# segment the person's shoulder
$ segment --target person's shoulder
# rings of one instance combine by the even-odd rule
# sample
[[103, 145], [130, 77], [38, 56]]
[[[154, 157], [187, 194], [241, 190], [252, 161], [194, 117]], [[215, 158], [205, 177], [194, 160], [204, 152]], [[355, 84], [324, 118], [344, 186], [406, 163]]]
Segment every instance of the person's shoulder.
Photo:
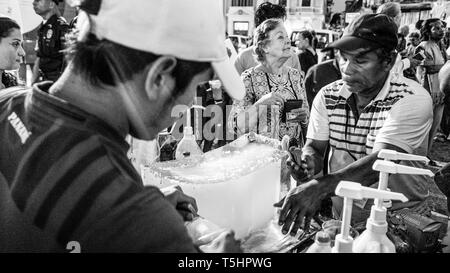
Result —
[[238, 58], [244, 58], [253, 57], [253, 51], [254, 47], [252, 46], [249, 47], [242, 50], [238, 53]]
[[333, 62], [335, 61], [333, 60], [326, 60], [326, 61], [319, 63], [313, 65], [309, 70], [310, 71], [320, 73], [320, 72], [328, 70], [329, 68], [334, 66]]
[[13, 86], [15, 87], [11, 87], [0, 90], [0, 103], [9, 101], [9, 100], [14, 98], [21, 97], [24, 99], [27, 94], [31, 92], [32, 89], [30, 88], [26, 88], [22, 86]]
[[421, 85], [417, 82], [411, 79], [401, 76], [390, 79], [390, 89], [389, 93], [387, 97], [389, 99], [397, 99], [405, 101], [420, 101], [424, 103], [418, 103], [417, 107], [423, 106], [430, 102], [431, 102], [431, 97], [427, 90]]
[[251, 67], [247, 69], [241, 74], [241, 78], [245, 80], [246, 80], [252, 77], [253, 76], [259, 75], [263, 75], [265, 73], [259, 70], [255, 69], [255, 67]]
[[58, 16], [56, 21], [59, 26], [67, 26], [68, 28], [69, 24], [67, 22], [67, 21], [64, 17], [60, 16]]
[[338, 79], [340, 80], [335, 81], [324, 86], [320, 91], [321, 92], [325, 95], [329, 95], [338, 96], [342, 89], [344, 85], [344, 81], [342, 79]]
[[299, 70], [293, 67], [287, 67], [287, 70], [289, 74], [295, 77], [300, 77], [301, 73]]

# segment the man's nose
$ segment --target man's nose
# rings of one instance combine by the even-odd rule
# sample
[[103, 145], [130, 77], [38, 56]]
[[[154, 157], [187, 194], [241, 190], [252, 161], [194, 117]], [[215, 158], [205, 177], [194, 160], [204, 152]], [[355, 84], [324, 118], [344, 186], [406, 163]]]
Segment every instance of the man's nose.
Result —
[[340, 66], [342, 74], [349, 75], [353, 74], [352, 73], [352, 66], [348, 60], [346, 61], [342, 61], [340, 62]]

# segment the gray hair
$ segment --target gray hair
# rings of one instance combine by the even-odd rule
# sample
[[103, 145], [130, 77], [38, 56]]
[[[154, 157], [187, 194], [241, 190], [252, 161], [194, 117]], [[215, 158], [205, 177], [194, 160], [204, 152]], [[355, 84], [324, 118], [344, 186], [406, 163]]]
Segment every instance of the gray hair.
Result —
[[378, 7], [376, 14], [383, 14], [388, 16], [392, 18], [396, 23], [398, 28], [399, 26], [400, 28], [400, 22], [398, 19], [401, 13], [401, 7], [399, 3], [397, 2], [388, 2]]
[[268, 44], [269, 40], [269, 33], [273, 30], [280, 25], [283, 25], [283, 21], [279, 19], [267, 19], [256, 28], [254, 36], [254, 55], [257, 61], [261, 62], [265, 60], [265, 56], [264, 47]]
[[390, 17], [394, 18], [399, 15], [401, 11], [401, 7], [399, 3], [397, 2], [388, 2], [382, 5], [378, 8], [376, 13], [379, 14], [384, 14]]

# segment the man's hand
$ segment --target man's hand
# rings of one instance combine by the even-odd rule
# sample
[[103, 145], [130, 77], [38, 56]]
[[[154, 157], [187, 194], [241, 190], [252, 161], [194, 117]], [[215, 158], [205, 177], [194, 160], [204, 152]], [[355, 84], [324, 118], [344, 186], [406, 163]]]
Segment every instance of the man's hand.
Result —
[[170, 186], [165, 188], [161, 189], [162, 192], [165, 196], [168, 201], [175, 207], [182, 217], [183, 217], [184, 221], [191, 221], [197, 213], [198, 209], [195, 199], [189, 196], [184, 194], [180, 186]]
[[307, 154], [303, 154], [301, 149], [292, 146], [289, 150], [290, 156], [286, 163], [288, 167], [290, 173], [294, 179], [298, 182], [302, 182], [306, 181], [310, 179], [314, 176], [315, 170], [315, 165], [313, 157]]
[[308, 182], [300, 185], [289, 192], [285, 198], [273, 206], [281, 208], [279, 219], [279, 225], [282, 226], [282, 230], [283, 234], [287, 234], [293, 224], [290, 234], [294, 237], [304, 222], [304, 230], [308, 231], [311, 220], [319, 209], [321, 204], [322, 199], [326, 196], [326, 194], [319, 185], [317, 180], [312, 180]]

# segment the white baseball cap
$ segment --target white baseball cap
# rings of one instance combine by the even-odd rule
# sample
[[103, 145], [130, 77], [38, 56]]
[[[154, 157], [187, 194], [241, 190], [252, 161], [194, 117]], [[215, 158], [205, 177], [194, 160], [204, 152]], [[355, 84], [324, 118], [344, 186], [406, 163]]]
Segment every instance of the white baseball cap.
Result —
[[103, 0], [101, 1], [97, 15], [91, 15], [91, 31], [100, 39], [106, 39], [131, 48], [160, 55], [171, 55], [180, 59], [192, 61], [210, 62], [216, 73], [223, 83], [227, 92], [235, 99], [243, 99], [245, 92], [244, 85], [235, 68], [228, 57], [225, 44], [225, 26], [222, 0]]

